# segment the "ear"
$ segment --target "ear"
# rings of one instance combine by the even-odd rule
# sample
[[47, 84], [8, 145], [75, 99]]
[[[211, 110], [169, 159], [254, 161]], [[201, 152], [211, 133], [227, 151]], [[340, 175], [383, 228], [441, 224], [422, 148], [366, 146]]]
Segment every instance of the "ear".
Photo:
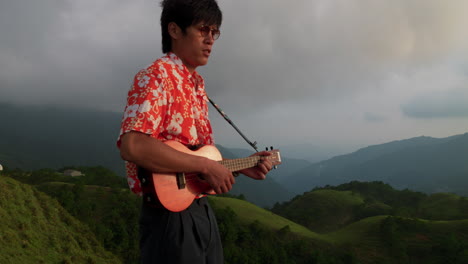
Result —
[[179, 38], [181, 34], [181, 30], [179, 26], [174, 22], [170, 22], [168, 25], [168, 31], [172, 39], [177, 39]]

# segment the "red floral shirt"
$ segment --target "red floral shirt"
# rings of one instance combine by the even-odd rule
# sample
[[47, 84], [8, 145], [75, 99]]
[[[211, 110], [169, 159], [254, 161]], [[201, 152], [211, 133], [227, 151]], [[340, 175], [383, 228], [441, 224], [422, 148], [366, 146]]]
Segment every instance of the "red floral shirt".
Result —
[[[136, 74], [133, 84], [129, 92], [117, 144], [120, 148], [122, 134], [132, 131], [141, 132], [159, 140], [174, 140], [186, 145], [213, 145], [214, 141], [212, 130], [208, 117], [208, 102], [203, 79], [196, 71], [191, 74], [179, 58], [173, 53], [168, 53], [167, 55], [157, 60], [147, 67]], [[140, 182], [137, 176], [137, 165], [126, 161], [127, 178], [130, 189], [137, 194], [142, 195]]]

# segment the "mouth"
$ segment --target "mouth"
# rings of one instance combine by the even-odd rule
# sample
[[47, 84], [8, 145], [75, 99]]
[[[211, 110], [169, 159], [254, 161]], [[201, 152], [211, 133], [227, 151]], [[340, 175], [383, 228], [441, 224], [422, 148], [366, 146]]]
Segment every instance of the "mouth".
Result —
[[209, 49], [205, 49], [204, 48], [203, 53], [205, 56], [209, 56], [211, 52], [211, 50]]

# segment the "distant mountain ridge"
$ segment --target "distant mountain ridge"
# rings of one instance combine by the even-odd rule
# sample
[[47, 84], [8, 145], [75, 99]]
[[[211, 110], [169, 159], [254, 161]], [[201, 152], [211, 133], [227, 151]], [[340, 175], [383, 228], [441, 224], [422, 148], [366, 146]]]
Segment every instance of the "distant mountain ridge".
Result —
[[[443, 191], [466, 195], [468, 188], [468, 133], [444, 138], [418, 137], [366, 147], [349, 154], [337, 156], [324, 161], [314, 163], [304, 160], [287, 158], [282, 151], [283, 164], [270, 173], [267, 181], [255, 181], [244, 177], [238, 178], [237, 184], [232, 191], [233, 194], [245, 194], [248, 200], [264, 207], [272, 206], [276, 202], [284, 201], [299, 193], [308, 191], [317, 186], [336, 185], [354, 180], [369, 181], [383, 181], [397, 188], [409, 188], [419, 191], [430, 192]], [[76, 109], [68, 109], [50, 106], [21, 106], [9, 104], [0, 104], [0, 112], [3, 124], [0, 130], [0, 164], [10, 168], [17, 167], [26, 170], [45, 168], [57, 169], [66, 166], [103, 166], [110, 169], [120, 176], [125, 176], [124, 164], [120, 157], [116, 144], [122, 114], [118, 113]], [[242, 149], [228, 149], [218, 146], [226, 157], [242, 157], [250, 155], [253, 151]]]
[[427, 192], [453, 192], [463, 195], [468, 195], [468, 133], [442, 138], [418, 137], [367, 147], [352, 153], [335, 157], [312, 165], [291, 176], [294, 180], [291, 185], [284, 181], [279, 181], [294, 192], [299, 193], [310, 190], [313, 186], [335, 185], [355, 180], [366, 181], [382, 181], [388, 183], [397, 188], [407, 188]]
[[5, 104], [0, 104], [0, 111], [3, 124], [8, 124], [0, 129], [0, 163], [11, 168], [19, 168], [32, 170], [43, 168], [58, 168], [69, 165], [82, 166], [91, 166], [102, 165], [114, 171], [120, 175], [124, 175], [124, 165], [120, 158], [116, 145], [116, 141], [119, 131], [121, 115], [116, 113], [75, 109], [66, 109], [49, 106], [21, 106]]

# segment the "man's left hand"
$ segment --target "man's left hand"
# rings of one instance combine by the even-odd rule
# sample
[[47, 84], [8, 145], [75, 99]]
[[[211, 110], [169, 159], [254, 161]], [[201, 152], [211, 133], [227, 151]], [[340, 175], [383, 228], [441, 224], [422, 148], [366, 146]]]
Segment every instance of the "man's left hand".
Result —
[[238, 172], [256, 180], [263, 180], [266, 178], [266, 174], [271, 170], [273, 166], [270, 160], [264, 157], [272, 155], [271, 154], [271, 153], [267, 151], [262, 151], [256, 153], [250, 156], [262, 156], [262, 157], [258, 163], [257, 166], [250, 168], [238, 171]]

